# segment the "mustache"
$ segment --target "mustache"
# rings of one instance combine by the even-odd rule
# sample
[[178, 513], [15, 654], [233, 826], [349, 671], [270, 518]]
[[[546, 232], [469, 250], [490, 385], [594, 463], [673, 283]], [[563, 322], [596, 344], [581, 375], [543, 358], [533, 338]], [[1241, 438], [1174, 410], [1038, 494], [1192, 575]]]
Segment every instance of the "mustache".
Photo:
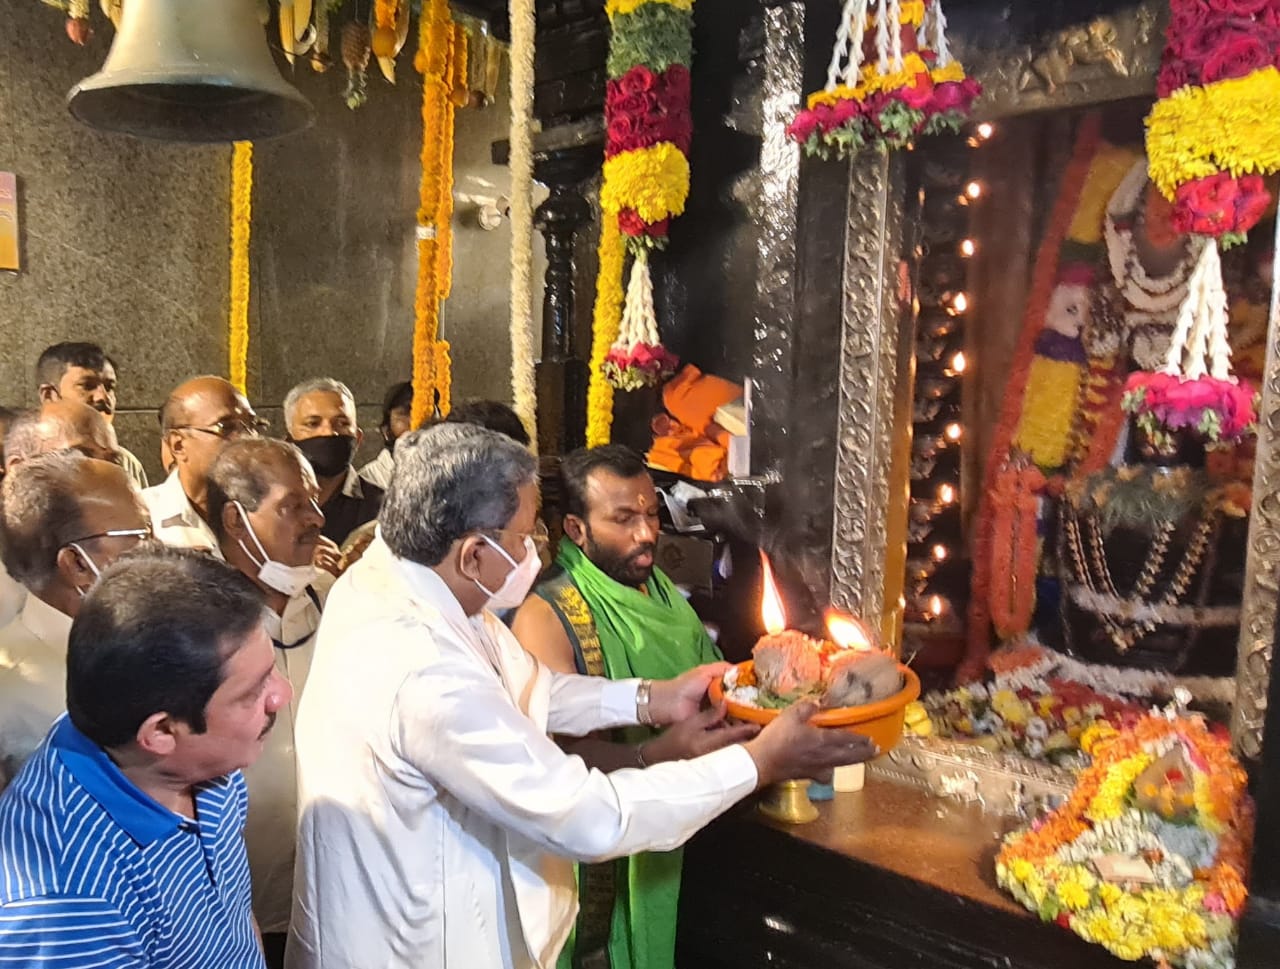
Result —
[[653, 556], [656, 551], [656, 543], [646, 543], [643, 545], [639, 546], [627, 556], [627, 561], [633, 561], [645, 555]]
[[104, 414], [112, 414], [114, 409], [109, 404], [103, 403], [96, 403], [92, 405], [94, 409]]
[[268, 735], [276, 723], [277, 717], [277, 713], [269, 713], [266, 725], [260, 734], [258, 739], [263, 739]]

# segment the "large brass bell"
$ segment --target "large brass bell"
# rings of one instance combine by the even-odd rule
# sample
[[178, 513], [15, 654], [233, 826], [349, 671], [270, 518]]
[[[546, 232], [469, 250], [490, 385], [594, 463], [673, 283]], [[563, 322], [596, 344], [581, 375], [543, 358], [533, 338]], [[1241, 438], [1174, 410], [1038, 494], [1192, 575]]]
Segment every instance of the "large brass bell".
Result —
[[201, 143], [264, 139], [298, 131], [311, 125], [315, 111], [306, 99], [280, 75], [267, 45], [254, 0], [125, 0], [120, 28], [101, 71], [75, 85], [67, 98], [71, 115], [91, 127], [152, 139]]

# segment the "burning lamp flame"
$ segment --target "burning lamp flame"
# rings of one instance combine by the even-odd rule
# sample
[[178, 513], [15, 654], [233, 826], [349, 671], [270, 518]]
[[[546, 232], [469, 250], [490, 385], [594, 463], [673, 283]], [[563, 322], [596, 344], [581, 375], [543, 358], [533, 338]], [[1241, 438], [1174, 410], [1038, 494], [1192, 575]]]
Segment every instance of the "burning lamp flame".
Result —
[[786, 613], [775, 582], [772, 569], [768, 558], [762, 550], [760, 554], [763, 569], [761, 614], [765, 629], [770, 634], [777, 634], [783, 632], [786, 628]]
[[831, 640], [842, 649], [851, 649], [865, 651], [873, 649], [871, 640], [862, 624], [852, 617], [833, 611], [827, 611], [825, 619], [827, 631]]

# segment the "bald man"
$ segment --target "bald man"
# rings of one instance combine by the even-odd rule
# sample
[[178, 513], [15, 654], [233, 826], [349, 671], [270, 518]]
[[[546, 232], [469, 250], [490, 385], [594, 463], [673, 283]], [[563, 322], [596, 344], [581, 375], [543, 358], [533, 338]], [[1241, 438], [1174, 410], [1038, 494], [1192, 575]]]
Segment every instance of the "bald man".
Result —
[[29, 591], [20, 614], [0, 630], [0, 789], [11, 779], [65, 708], [66, 656], [70, 628], [86, 593], [109, 563], [151, 535], [146, 512], [132, 479], [120, 465], [90, 458], [74, 450], [62, 450], [21, 461], [7, 476], [0, 494], [0, 539], [5, 567]]
[[167, 545], [206, 550], [221, 558], [218, 540], [208, 523], [208, 474], [222, 448], [231, 440], [258, 437], [267, 424], [260, 420], [245, 397], [227, 380], [214, 376], [200, 376], [179, 385], [169, 396], [162, 407], [160, 416], [163, 442], [175, 464], [164, 483], [147, 489], [142, 494], [150, 513], [156, 537]]
[[[23, 462], [43, 454], [65, 449], [75, 450], [89, 457], [118, 463], [118, 447], [113, 429], [96, 409], [74, 400], [53, 400], [45, 403], [38, 409], [22, 413], [12, 422], [4, 441], [4, 466], [6, 475]], [[27, 589], [8, 574], [7, 570], [0, 566], [0, 627], [10, 624], [22, 609], [27, 597]]]
[[21, 462], [41, 454], [64, 449], [73, 449], [96, 459], [120, 464], [120, 452], [113, 428], [97, 410], [77, 401], [61, 399], [44, 402], [40, 408], [20, 415], [10, 428], [4, 442], [4, 462], [6, 473]]

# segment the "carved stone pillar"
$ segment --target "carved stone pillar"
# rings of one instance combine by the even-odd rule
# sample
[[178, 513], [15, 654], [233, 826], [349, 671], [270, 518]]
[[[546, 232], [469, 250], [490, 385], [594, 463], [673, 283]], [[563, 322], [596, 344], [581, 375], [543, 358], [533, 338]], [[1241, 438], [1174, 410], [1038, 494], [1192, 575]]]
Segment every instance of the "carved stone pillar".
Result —
[[544, 236], [547, 261], [543, 304], [541, 357], [536, 368], [538, 404], [537, 423], [539, 452], [545, 456], [560, 455], [583, 445], [585, 438], [585, 416], [588, 369], [584, 349], [576, 346], [574, 331], [575, 286], [574, 279], [574, 238], [579, 229], [591, 221], [591, 207], [580, 191], [581, 184], [597, 170], [600, 160], [599, 150], [577, 147], [544, 153], [535, 162], [535, 178], [549, 187], [551, 195], [535, 210], [534, 225]]
[[[1237, 694], [1233, 710], [1232, 733], [1235, 749], [1243, 758], [1254, 762], [1261, 755], [1264, 723], [1267, 716], [1268, 687], [1272, 672], [1278, 590], [1280, 586], [1280, 279], [1273, 283], [1259, 421], [1253, 489], [1254, 498], [1250, 517], [1240, 636], [1237, 653]], [[1280, 268], [1280, 223], [1278, 219], [1276, 263]]]
[[840, 345], [839, 414], [837, 423], [831, 599], [834, 605], [878, 624], [884, 611], [885, 566], [896, 397], [899, 382], [898, 361], [901, 310], [898, 269], [902, 254], [905, 167], [902, 155], [864, 152], [852, 160], [846, 200], [846, 227], [842, 282], [842, 331]]

